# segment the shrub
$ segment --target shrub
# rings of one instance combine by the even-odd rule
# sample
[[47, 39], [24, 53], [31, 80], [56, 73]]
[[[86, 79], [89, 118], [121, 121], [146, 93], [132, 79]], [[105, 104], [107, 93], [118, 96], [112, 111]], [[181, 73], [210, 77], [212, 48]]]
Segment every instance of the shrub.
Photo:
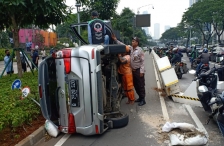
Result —
[[23, 122], [29, 123], [34, 117], [40, 113], [40, 107], [30, 98], [32, 98], [38, 101], [39, 100], [38, 95], [38, 90], [37, 85], [38, 87], [38, 80], [37, 73], [35, 70], [34, 75], [30, 72], [28, 72], [24, 73], [23, 77], [20, 79], [22, 83], [22, 88], [26, 86], [30, 88], [31, 92], [28, 96], [22, 100], [21, 99], [22, 94], [21, 90], [17, 89], [13, 90], [11, 88], [12, 83], [15, 79], [19, 79], [17, 74], [13, 74], [12, 76], [6, 75], [8, 76], [3, 76], [0, 80], [1, 91], [0, 98], [0, 131], [7, 127], [8, 127], [12, 130], [17, 127], [25, 123]]

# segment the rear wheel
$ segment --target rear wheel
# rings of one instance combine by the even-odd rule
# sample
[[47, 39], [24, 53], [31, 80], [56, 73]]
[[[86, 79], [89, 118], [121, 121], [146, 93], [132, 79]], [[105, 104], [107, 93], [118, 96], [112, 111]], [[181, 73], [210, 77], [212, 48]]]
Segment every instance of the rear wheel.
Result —
[[124, 127], [128, 124], [129, 120], [129, 116], [126, 114], [121, 112], [119, 113], [111, 114], [106, 117], [105, 121], [112, 121], [112, 126], [113, 124], [112, 128], [120, 128]]
[[182, 78], [182, 74], [180, 73], [181, 74], [177, 74], [178, 79], [181, 79]]

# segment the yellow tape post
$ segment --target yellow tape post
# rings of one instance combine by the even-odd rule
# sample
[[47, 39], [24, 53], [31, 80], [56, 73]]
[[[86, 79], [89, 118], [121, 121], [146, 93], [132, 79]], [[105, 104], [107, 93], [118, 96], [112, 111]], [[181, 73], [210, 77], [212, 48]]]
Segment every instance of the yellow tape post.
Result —
[[169, 96], [171, 96], [179, 98], [188, 99], [189, 100], [200, 101], [200, 99], [199, 98], [195, 98], [186, 96], [174, 95], [176, 94], [172, 95]]

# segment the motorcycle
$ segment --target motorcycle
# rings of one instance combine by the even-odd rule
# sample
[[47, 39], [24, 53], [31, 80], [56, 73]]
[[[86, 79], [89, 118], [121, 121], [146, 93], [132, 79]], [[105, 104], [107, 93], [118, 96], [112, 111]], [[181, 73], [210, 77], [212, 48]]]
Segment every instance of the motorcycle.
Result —
[[186, 74], [187, 73], [189, 69], [187, 68], [187, 64], [182, 62], [177, 62], [175, 65], [174, 69], [177, 75], [178, 79], [181, 79], [183, 74]]
[[197, 82], [197, 94], [203, 107], [205, 111], [209, 113], [207, 124], [209, 123], [211, 119], [214, 119], [217, 123], [220, 130], [223, 136], [224, 136], [224, 91], [222, 92], [221, 93], [218, 89], [217, 91], [217, 74], [214, 73], [218, 70], [215, 68], [213, 68], [205, 73], [199, 74], [201, 75], [194, 80], [195, 81]]
[[222, 94], [216, 94], [216, 96], [211, 96], [211, 95], [207, 87], [203, 85], [204, 86], [199, 86], [198, 90], [202, 95], [203, 96], [198, 96], [202, 104], [205, 111], [209, 112], [209, 117], [206, 124], [209, 124], [210, 120], [213, 119], [215, 120], [223, 137], [224, 137], [224, 92], [223, 90]]

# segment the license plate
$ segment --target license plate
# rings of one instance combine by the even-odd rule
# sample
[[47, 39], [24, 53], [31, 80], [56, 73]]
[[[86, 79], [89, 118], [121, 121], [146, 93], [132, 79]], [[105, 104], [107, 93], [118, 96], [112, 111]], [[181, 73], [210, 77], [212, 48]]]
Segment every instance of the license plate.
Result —
[[71, 79], [69, 83], [70, 85], [70, 95], [71, 99], [70, 97], [71, 101], [71, 106], [74, 107], [80, 107], [80, 103], [79, 90], [79, 81], [75, 79]]

